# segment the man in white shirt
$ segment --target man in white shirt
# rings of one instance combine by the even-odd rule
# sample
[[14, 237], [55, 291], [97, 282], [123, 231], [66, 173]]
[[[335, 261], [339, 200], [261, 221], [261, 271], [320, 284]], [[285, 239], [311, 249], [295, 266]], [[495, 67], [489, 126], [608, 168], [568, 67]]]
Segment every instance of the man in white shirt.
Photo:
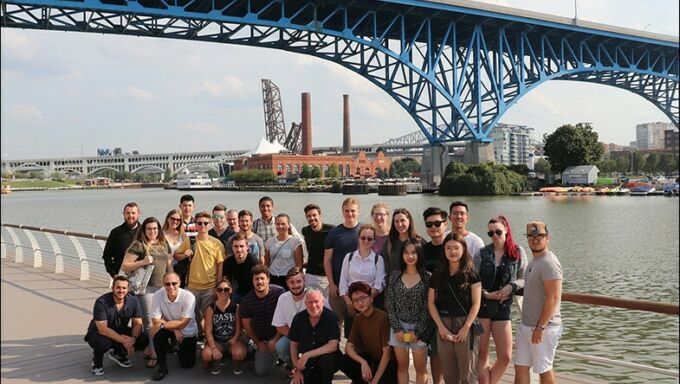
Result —
[[466, 229], [466, 226], [469, 220], [469, 212], [468, 205], [461, 201], [455, 201], [449, 205], [449, 219], [452, 225], [452, 232], [456, 233], [464, 237], [470, 257], [474, 257], [484, 245], [483, 241], [480, 237]]
[[290, 341], [288, 337], [289, 328], [295, 315], [299, 312], [305, 309], [304, 299], [306, 291], [303, 269], [296, 266], [290, 269], [286, 276], [286, 283], [289, 291], [284, 293], [279, 297], [272, 321], [272, 324], [282, 336], [277, 342], [275, 348], [279, 361], [290, 371], [292, 368], [290, 353]]

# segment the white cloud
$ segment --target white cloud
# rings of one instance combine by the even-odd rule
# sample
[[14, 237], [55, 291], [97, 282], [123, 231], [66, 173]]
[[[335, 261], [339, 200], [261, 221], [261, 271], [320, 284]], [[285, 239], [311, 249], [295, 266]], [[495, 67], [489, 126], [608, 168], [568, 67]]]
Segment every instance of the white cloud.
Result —
[[221, 129], [216, 124], [205, 122], [186, 122], [178, 126], [180, 130], [189, 134], [208, 135], [212, 135], [219, 134], [223, 133]]
[[20, 123], [34, 123], [42, 121], [42, 115], [41, 111], [37, 106], [30, 104], [14, 104], [10, 106], [9, 113], [9, 117], [13, 120]]
[[219, 98], [223, 96], [233, 96], [237, 97], [246, 95], [250, 92], [249, 90], [240, 79], [234, 76], [226, 76], [216, 81], [211, 81], [206, 79], [199, 83], [196, 83], [189, 85], [189, 93], [192, 95], [196, 95], [206, 93], [215, 98]]
[[6, 27], [1, 34], [1, 41], [3, 53], [3, 56], [7, 55], [12, 58], [20, 60], [27, 61], [34, 59], [39, 51], [40, 45], [34, 38], [28, 35]]
[[128, 86], [127, 89], [127, 95], [135, 99], [145, 101], [150, 101], [154, 99], [155, 99], [155, 97], [153, 93], [147, 90], [143, 89], [133, 86]]

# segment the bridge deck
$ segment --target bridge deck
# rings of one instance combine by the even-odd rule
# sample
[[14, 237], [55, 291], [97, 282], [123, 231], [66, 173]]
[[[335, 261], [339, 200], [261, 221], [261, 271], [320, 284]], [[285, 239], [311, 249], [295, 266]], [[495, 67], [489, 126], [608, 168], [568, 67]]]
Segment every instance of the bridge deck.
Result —
[[[98, 381], [102, 382], [133, 383], [149, 380], [153, 370], [144, 368], [141, 351], [134, 356], [132, 369], [124, 369], [105, 359], [105, 376], [94, 377], [90, 372], [91, 349], [83, 340], [84, 332], [91, 317], [91, 311], [95, 298], [109, 290], [99, 281], [79, 281], [77, 277], [66, 274], [55, 275], [50, 271], [12, 262], [2, 258], [1, 326], [2, 366], [0, 375], [2, 383], [29, 383], [44, 382], [65, 383]], [[171, 356], [170, 361], [170, 374], [164, 379], [164, 383], [187, 383], [198, 379], [203, 383], [255, 383], [282, 384], [290, 382], [278, 373], [267, 378], [256, 378], [252, 372], [252, 363], [246, 364], [244, 375], [234, 376], [227, 368], [222, 374], [213, 376], [199, 367], [183, 371]], [[596, 383], [597, 381], [560, 374], [559, 383], [575, 384]], [[510, 367], [501, 383], [512, 383], [512, 371]], [[334, 382], [345, 384], [350, 382], [339, 372]]]

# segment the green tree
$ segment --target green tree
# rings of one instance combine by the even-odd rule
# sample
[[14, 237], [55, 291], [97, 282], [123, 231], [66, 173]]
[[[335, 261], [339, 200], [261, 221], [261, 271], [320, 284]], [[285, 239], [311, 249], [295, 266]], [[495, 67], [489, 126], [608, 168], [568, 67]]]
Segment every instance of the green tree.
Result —
[[165, 169], [163, 176], [163, 180], [167, 182], [171, 180], [172, 178], [172, 173], [169, 167]]
[[648, 173], [652, 174], [656, 173], [659, 169], [660, 155], [657, 153], [650, 153], [647, 157], [645, 165], [645, 171]]
[[667, 174], [671, 173], [678, 170], [678, 165], [673, 154], [669, 153], [664, 153], [660, 156], [658, 168]]
[[300, 177], [301, 178], [310, 178], [312, 174], [312, 170], [310, 166], [307, 164], [303, 164], [301, 168]]
[[473, 165], [468, 167], [461, 163], [457, 162], [452, 162], [447, 168], [442, 182], [439, 189], [440, 195], [503, 195], [522, 192], [526, 189], [526, 177], [508, 169], [507, 167], [502, 165], [486, 164]]
[[326, 173], [326, 177], [331, 178], [337, 178], [340, 176], [340, 172], [337, 164], [333, 163], [329, 166], [329, 167]]
[[641, 152], [637, 151], [633, 153], [633, 162], [632, 167], [634, 172], [636, 173], [640, 173], [644, 170], [646, 163], [646, 158]]
[[630, 161], [628, 157], [621, 156], [616, 158], [616, 168], [615, 166], [616, 171], [622, 173], [626, 173], [630, 171]]
[[561, 173], [566, 167], [573, 166], [595, 164], [602, 156], [604, 150], [602, 146], [598, 141], [598, 134], [593, 131], [593, 127], [588, 123], [579, 123], [574, 126], [570, 124], [561, 126], [551, 134], [544, 134], [544, 150], [552, 169], [553, 173]]
[[420, 172], [421, 168], [421, 165], [415, 160], [411, 158], [405, 158], [401, 160], [405, 174], [405, 175], [401, 177], [408, 177], [412, 175], [414, 173]]
[[51, 179], [55, 181], [61, 182], [65, 181], [65, 178], [63, 174], [59, 172], [54, 172], [50, 175], [50, 179]]
[[534, 165], [534, 169], [537, 174], [541, 174], [545, 175], [550, 173], [551, 169], [551, 165], [550, 164], [546, 159], [541, 158], [536, 161]]
[[312, 167], [311, 172], [310, 174], [312, 178], [321, 178], [322, 174], [321, 169], [319, 166], [316, 165]]
[[524, 164], [511, 164], [513, 165], [508, 165], [507, 168], [514, 172], [515, 172], [522, 175], [528, 175], [529, 171], [528, 166]]

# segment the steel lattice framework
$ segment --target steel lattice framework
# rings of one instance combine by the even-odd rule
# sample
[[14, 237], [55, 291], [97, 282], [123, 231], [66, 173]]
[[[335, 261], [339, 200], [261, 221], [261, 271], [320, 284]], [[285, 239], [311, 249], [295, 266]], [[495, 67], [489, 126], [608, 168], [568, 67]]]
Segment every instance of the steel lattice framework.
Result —
[[679, 66], [677, 38], [649, 37], [642, 33], [625, 33], [528, 16], [477, 8], [460, 1], [385, 0], [381, 1], [322, 0], [1, 0], [1, 26], [7, 27], [107, 33], [195, 40], [274, 48], [315, 56], [335, 62], [363, 76], [384, 90], [411, 115], [430, 143], [438, 143], [463, 140], [489, 141], [489, 134], [502, 115], [523, 96], [547, 80], [572, 80], [606, 84], [633, 92], [652, 102], [677, 126], [679, 109], [678, 94]]

